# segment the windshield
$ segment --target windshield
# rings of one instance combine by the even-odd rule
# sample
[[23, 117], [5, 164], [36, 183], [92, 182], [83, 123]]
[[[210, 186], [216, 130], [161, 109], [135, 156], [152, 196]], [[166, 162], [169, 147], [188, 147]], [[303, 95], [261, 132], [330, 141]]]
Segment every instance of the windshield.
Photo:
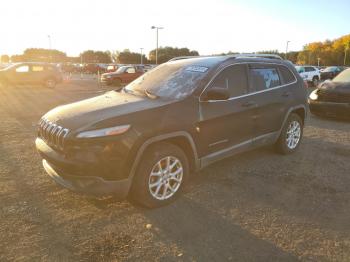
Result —
[[335, 82], [350, 82], [350, 69], [348, 69], [342, 72], [332, 80]]
[[324, 69], [324, 72], [332, 72], [336, 70], [336, 67], [326, 67], [328, 68]]
[[169, 62], [161, 65], [143, 75], [125, 87], [126, 91], [135, 91], [144, 94], [149, 94], [158, 97], [177, 99], [183, 98], [191, 94], [197, 86], [198, 82], [206, 76], [206, 73], [209, 68], [204, 66], [192, 65], [193, 61], [180, 60], [180, 61]]
[[300, 73], [304, 72], [304, 68], [300, 66], [297, 66], [295, 67], [298, 73]]
[[122, 73], [129, 67], [125, 66], [121, 66], [123, 67], [120, 67], [117, 69], [118, 70], [114, 72], [116, 73]]

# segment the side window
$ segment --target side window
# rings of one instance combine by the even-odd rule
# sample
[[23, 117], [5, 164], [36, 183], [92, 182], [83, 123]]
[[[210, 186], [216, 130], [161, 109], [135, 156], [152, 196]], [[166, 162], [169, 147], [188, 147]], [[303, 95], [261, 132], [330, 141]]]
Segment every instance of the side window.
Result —
[[43, 66], [39, 66], [35, 65], [36, 66], [32, 66], [32, 71], [35, 72], [40, 72], [44, 71], [44, 67]]
[[217, 88], [225, 88], [229, 90], [230, 96], [231, 97], [236, 97], [242, 95], [247, 94], [248, 90], [248, 84], [246, 70], [246, 66], [244, 65], [234, 65], [228, 67], [222, 71], [221, 72], [212, 82], [209, 87], [209, 89], [214, 87]]
[[127, 69], [126, 72], [129, 73], [136, 73], [135, 68], [131, 67]]
[[23, 65], [18, 67], [17, 67], [15, 71], [21, 73], [29, 72], [29, 66], [27, 65]]
[[306, 67], [305, 70], [307, 72], [311, 72], [316, 71], [315, 68], [311, 67]]
[[265, 90], [268, 89], [281, 85], [280, 79], [276, 68], [271, 67], [271, 68], [266, 67], [262, 67], [260, 68], [251, 68], [250, 71], [250, 75], [252, 83], [253, 88], [257, 91]]
[[279, 70], [284, 83], [284, 84], [288, 84], [293, 82], [296, 81], [295, 76], [293, 74], [287, 67], [283, 66], [279, 66]]

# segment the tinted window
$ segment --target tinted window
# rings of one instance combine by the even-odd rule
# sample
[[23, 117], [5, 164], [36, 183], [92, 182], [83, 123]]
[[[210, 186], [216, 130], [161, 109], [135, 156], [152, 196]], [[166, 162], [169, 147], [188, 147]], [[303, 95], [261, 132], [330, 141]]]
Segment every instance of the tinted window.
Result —
[[275, 87], [281, 85], [278, 73], [276, 69], [277, 68], [252, 68], [250, 69], [250, 73], [253, 89], [254, 87], [256, 91], [264, 90]]
[[305, 70], [306, 72], [310, 72], [315, 71], [315, 68], [311, 67], [306, 67]]
[[28, 65], [24, 65], [22, 66], [18, 66], [20, 67], [16, 68], [16, 72], [29, 72], [29, 66]]
[[209, 88], [215, 87], [218, 88], [225, 88], [229, 90], [230, 96], [230, 97], [234, 97], [246, 94], [248, 91], [248, 85], [246, 71], [246, 66], [244, 65], [235, 65], [229, 67], [225, 69], [214, 79]]
[[284, 83], [284, 84], [288, 84], [294, 82], [296, 80], [294, 75], [293, 74], [287, 67], [283, 66], [279, 66], [279, 70], [283, 79]]

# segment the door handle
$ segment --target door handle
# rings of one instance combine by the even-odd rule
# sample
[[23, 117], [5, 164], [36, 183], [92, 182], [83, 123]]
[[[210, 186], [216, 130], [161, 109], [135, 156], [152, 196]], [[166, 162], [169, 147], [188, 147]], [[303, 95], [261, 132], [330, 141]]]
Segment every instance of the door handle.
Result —
[[241, 105], [244, 107], [251, 107], [256, 105], [257, 104], [253, 101], [248, 101], [244, 103]]
[[284, 97], [288, 97], [292, 94], [289, 92], [285, 92], [281, 95]]

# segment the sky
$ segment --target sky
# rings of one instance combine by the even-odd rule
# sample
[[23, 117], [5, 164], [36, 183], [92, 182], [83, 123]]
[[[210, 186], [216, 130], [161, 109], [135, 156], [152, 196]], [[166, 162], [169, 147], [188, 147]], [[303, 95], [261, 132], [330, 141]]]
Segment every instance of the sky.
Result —
[[216, 54], [229, 51], [242, 52], [251, 52], [265, 50], [278, 50], [285, 53], [286, 42], [290, 41], [288, 50], [301, 50], [304, 45], [311, 42], [337, 38], [350, 32], [350, 0], [335, 0], [331, 1], [319, 0], [217, 0], [213, 1], [179, 0], [101, 0], [97, 1], [59, 0], [12, 0], [0, 2], [0, 54], [20, 54], [27, 48], [33, 47], [42, 48], [50, 48], [49, 35], [51, 39], [51, 47], [62, 51], [71, 56], [76, 56], [84, 50], [120, 51], [127, 49], [133, 52], [140, 52], [140, 48], [144, 48], [143, 52], [147, 54], [156, 47], [156, 32], [150, 28], [154, 25], [164, 27], [159, 33], [159, 46], [186, 47], [192, 50], [197, 50], [202, 55]]

